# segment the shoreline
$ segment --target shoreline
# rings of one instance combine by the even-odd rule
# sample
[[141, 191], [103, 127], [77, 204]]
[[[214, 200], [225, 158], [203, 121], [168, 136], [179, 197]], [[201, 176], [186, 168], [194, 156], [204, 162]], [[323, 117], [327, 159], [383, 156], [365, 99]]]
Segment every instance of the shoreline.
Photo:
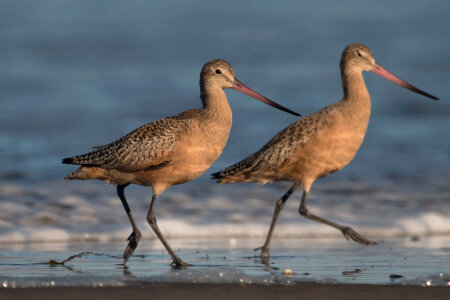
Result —
[[153, 299], [179, 299], [183, 297], [189, 299], [231, 299], [235, 300], [242, 299], [258, 299], [258, 300], [283, 298], [283, 300], [290, 299], [313, 299], [317, 300], [334, 298], [333, 300], [346, 299], [355, 299], [374, 300], [382, 299], [386, 300], [393, 299], [444, 299], [449, 293], [449, 287], [428, 287], [401, 285], [338, 284], [302, 283], [291, 286], [275, 285], [264, 285], [254, 284], [245, 286], [237, 284], [202, 284], [180, 283], [148, 283], [140, 285], [133, 285], [122, 287], [60, 287], [0, 289], [0, 299], [20, 299], [57, 299], [74, 300], [91, 298], [96, 299], [123, 299], [127, 297], [135, 299], [146, 297]]

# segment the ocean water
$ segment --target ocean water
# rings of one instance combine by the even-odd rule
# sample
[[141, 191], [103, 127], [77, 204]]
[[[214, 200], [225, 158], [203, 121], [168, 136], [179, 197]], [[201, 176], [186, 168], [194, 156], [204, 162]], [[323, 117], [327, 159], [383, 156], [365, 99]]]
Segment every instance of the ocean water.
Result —
[[[307, 116], [342, 97], [339, 62], [342, 50], [348, 43], [361, 42], [372, 48], [378, 63], [403, 79], [441, 98], [437, 103], [397, 86], [371, 73], [364, 74], [372, 100], [372, 117], [364, 144], [351, 164], [343, 170], [315, 183], [310, 194], [309, 209], [319, 215], [350, 226], [376, 242], [393, 237], [450, 236], [450, 105], [449, 101], [450, 41], [448, 37], [450, 3], [446, 1], [403, 1], [317, 1], [307, 4], [296, 1], [274, 2], [262, 1], [235, 2], [187, 1], [96, 1], [1, 1], [0, 6], [0, 240], [1, 245], [36, 243], [108, 242], [123, 241], [132, 230], [114, 188], [99, 182], [66, 182], [62, 178], [76, 167], [59, 164], [62, 158], [87, 152], [94, 146], [111, 142], [141, 125], [200, 105], [198, 79], [202, 64], [213, 58], [224, 58], [232, 64], [239, 79], [264, 95]], [[233, 113], [233, 126], [228, 143], [222, 155], [204, 175], [193, 182], [171, 188], [162, 195], [156, 207], [156, 213], [161, 229], [173, 244], [177, 240], [252, 238], [262, 239], [267, 231], [275, 202], [290, 186], [286, 183], [261, 186], [249, 184], [219, 185], [209, 180], [209, 175], [255, 152], [282, 128], [295, 121], [295, 117], [273, 109], [235, 91], [226, 91]], [[296, 193], [288, 202], [280, 217], [275, 234], [277, 238], [332, 238], [345, 247], [350, 246], [336, 230], [300, 217], [297, 212], [300, 194]], [[130, 186], [125, 193], [146, 241], [155, 238], [144, 218], [152, 195], [150, 188]]]

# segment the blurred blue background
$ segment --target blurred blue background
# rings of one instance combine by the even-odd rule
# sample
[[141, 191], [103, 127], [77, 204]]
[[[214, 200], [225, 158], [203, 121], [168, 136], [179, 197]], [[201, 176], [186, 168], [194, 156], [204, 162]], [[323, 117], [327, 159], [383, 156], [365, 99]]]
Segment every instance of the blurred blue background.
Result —
[[[141, 125], [200, 105], [198, 79], [202, 65], [212, 58], [223, 58], [232, 64], [239, 79], [262, 94], [304, 115], [310, 114], [342, 97], [339, 67], [340, 56], [346, 45], [355, 42], [364, 43], [372, 49], [378, 63], [398, 76], [424, 90], [441, 98], [441, 102], [435, 102], [397, 86], [371, 73], [364, 74], [372, 98], [373, 112], [366, 139], [354, 161], [343, 171], [326, 179], [330, 181], [395, 182], [414, 188], [449, 190], [450, 118], [449, 94], [450, 54], [450, 1], [442, 1], [200, 1], [56, 1], [0, 1], [0, 180], [30, 184], [58, 180], [75, 168], [59, 164], [61, 158], [88, 152], [92, 146], [110, 142]], [[209, 174], [243, 158], [257, 150], [282, 128], [295, 121], [295, 117], [273, 109], [231, 89], [227, 94], [234, 113], [234, 122], [228, 145], [219, 159], [205, 175], [187, 186], [194, 188], [215, 183], [208, 181]]]

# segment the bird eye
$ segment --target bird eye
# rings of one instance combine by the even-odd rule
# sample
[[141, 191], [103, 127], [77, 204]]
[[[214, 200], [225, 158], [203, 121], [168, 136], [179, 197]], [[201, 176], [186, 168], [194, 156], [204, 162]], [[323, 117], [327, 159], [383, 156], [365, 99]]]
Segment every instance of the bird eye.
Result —
[[221, 74], [222, 73], [220, 69], [216, 69], [215, 73], [216, 71], [216, 74]]
[[358, 50], [357, 49], [357, 53], [359, 57], [363, 57], [362, 56]]

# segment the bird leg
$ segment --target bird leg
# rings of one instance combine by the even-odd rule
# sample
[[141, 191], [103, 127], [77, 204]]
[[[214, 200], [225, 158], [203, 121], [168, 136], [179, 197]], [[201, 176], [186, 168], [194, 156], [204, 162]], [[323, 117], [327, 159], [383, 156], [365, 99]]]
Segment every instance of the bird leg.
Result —
[[337, 229], [341, 231], [347, 240], [351, 239], [360, 244], [364, 246], [377, 244], [374, 242], [369, 240], [360, 234], [355, 231], [350, 227], [341, 225], [311, 214], [306, 207], [308, 192], [304, 191], [299, 209], [299, 213], [303, 216], [309, 219], [326, 224]]
[[264, 258], [266, 258], [270, 256], [270, 244], [272, 237], [273, 232], [275, 228], [279, 213], [283, 208], [285, 203], [295, 190], [296, 189], [298, 185], [295, 183], [276, 203], [269, 231], [265, 242], [263, 246], [254, 249], [254, 251], [262, 250], [260, 256]]
[[172, 261], [171, 265], [173, 265], [176, 267], [181, 267], [192, 266], [192, 265], [185, 262], [178, 257], [173, 250], [160, 230], [157, 224], [157, 220], [153, 213], [154, 209], [154, 206], [156, 202], [157, 195], [155, 193], [152, 198], [151, 204], [147, 216], [147, 220], [150, 226], [153, 230], [168, 252], [171, 257], [173, 261]]
[[117, 188], [117, 193], [124, 207], [129, 219], [132, 226], [133, 231], [127, 240], [129, 241], [128, 245], [125, 250], [123, 256], [124, 260], [124, 264], [126, 263], [136, 248], [142, 235], [140, 231], [135, 223], [133, 215], [126, 200], [124, 193], [124, 189], [129, 185], [127, 184], [123, 185], [118, 185]]

